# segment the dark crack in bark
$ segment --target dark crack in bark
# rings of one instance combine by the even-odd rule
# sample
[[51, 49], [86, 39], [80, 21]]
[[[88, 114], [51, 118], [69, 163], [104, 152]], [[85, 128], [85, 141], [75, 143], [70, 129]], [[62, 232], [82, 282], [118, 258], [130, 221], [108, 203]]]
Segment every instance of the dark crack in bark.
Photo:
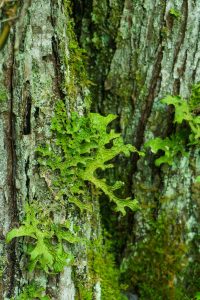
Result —
[[[57, 95], [59, 99], [64, 99], [65, 97], [65, 95], [61, 87], [61, 83], [65, 80], [63, 80], [64, 76], [61, 71], [62, 69], [62, 65], [60, 60], [59, 51], [59, 41], [58, 41], [56, 32], [55, 30], [54, 35], [52, 38], [52, 54], [51, 58], [45, 58], [53, 61], [55, 73], [55, 78], [54, 91], [56, 95]], [[53, 0], [51, 0], [51, 13], [50, 20], [53, 28], [55, 29], [56, 27], [56, 19], [54, 15], [54, 5], [56, 6], [57, 1]]]
[[180, 27], [179, 33], [179, 37], [180, 37], [176, 44], [174, 52], [173, 69], [175, 68], [175, 65], [177, 61], [179, 52], [180, 52], [181, 47], [183, 44], [185, 37], [186, 29], [187, 29], [188, 11], [188, 1], [186, 0], [184, 0], [182, 5], [182, 9], [183, 21]]
[[23, 133], [24, 135], [28, 135], [31, 134], [31, 117], [32, 99], [30, 93], [30, 83], [28, 80], [25, 84], [24, 90], [25, 102], [25, 106], [23, 120]]
[[[9, 198], [9, 212], [11, 228], [12, 228], [17, 224], [18, 220], [17, 195], [15, 178], [16, 176], [16, 151], [15, 138], [16, 140], [15, 131], [15, 122], [16, 118], [13, 110], [14, 102], [14, 92], [13, 94], [14, 86], [14, 66], [15, 62], [14, 51], [14, 46], [15, 36], [13, 36], [12, 47], [9, 64], [7, 71], [7, 74], [9, 82], [10, 99], [9, 100], [9, 107], [8, 126], [7, 130], [8, 136], [7, 142], [8, 156], [8, 163], [7, 172], [8, 176]], [[8, 264], [6, 275], [7, 273], [6, 284], [6, 290], [10, 292], [8, 292], [8, 297], [11, 297], [14, 291], [15, 283], [15, 276], [17, 268], [16, 244], [14, 239], [7, 247], [7, 253], [9, 265]]]

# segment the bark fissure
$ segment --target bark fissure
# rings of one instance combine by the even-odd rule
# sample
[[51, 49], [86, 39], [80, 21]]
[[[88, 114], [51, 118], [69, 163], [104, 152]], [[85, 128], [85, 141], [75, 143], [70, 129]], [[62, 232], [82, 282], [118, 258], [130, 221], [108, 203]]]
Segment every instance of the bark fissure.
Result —
[[185, 0], [182, 5], [183, 17], [183, 21], [181, 27], [180, 25], [180, 29], [179, 34], [180, 38], [177, 42], [176, 46], [175, 47], [174, 55], [173, 66], [173, 70], [174, 70], [178, 57], [178, 55], [180, 51], [181, 47], [183, 44], [185, 37], [187, 27], [188, 13], [188, 2], [189, 1]]
[[[8, 138], [7, 144], [8, 150], [8, 170], [7, 174], [8, 174], [9, 198], [9, 204], [10, 224], [11, 228], [16, 225], [18, 221], [17, 195], [16, 184], [15, 180], [16, 176], [16, 162], [17, 164], [16, 156], [15, 143], [16, 139], [15, 130], [15, 114], [13, 110], [14, 104], [14, 68], [15, 60], [14, 47], [15, 35], [13, 35], [13, 39], [12, 48], [10, 56], [9, 67], [9, 92], [10, 96], [9, 103]], [[9, 262], [7, 275], [7, 279], [8, 295], [10, 297], [12, 296], [15, 286], [15, 277], [17, 265], [16, 248], [16, 244], [13, 240], [12, 243], [8, 245], [7, 250]]]
[[145, 106], [142, 112], [141, 113], [141, 117], [136, 133], [136, 146], [139, 150], [140, 149], [143, 142], [145, 129], [149, 116], [150, 116], [153, 103], [155, 97], [158, 92], [157, 88], [159, 84], [160, 80], [159, 80], [161, 68], [161, 64], [163, 55], [163, 46], [161, 45], [158, 50], [157, 59], [154, 65], [153, 74], [153, 76], [150, 83], [150, 86], [147, 98], [145, 102]]
[[25, 86], [26, 99], [24, 117], [23, 135], [27, 135], [31, 134], [31, 113], [32, 103], [32, 99], [30, 93], [30, 84], [28, 81]]
[[[198, 42], [200, 39], [200, 20], [199, 22], [198, 31], [198, 35], [197, 37], [195, 50], [194, 55], [194, 60], [195, 58], [195, 57], [198, 53], [198, 46], [199, 46]], [[199, 60], [198, 60], [196, 65], [193, 71], [192, 78], [193, 82], [195, 82], [195, 79], [198, 68]]]
[[185, 72], [187, 60], [187, 51], [186, 49], [185, 55], [182, 66], [180, 66], [182, 67], [178, 69], [178, 72], [180, 77], [175, 79], [174, 82], [173, 87], [173, 91], [174, 95], [179, 95], [180, 93], [180, 88], [181, 82], [180, 84], [180, 79], [183, 75]]
[[62, 65], [60, 60], [59, 51], [58, 52], [59, 47], [58, 43], [59, 43], [58, 39], [56, 37], [56, 22], [54, 9], [54, 5], [56, 5], [55, 0], [51, 0], [51, 14], [50, 18], [52, 26], [53, 29], [54, 27], [54, 35], [52, 38], [52, 57], [49, 59], [52, 59], [54, 66], [55, 73], [55, 77], [54, 91], [57, 96], [61, 99], [64, 99], [65, 95], [61, 87], [61, 83], [64, 82], [63, 77], [62, 69], [61, 65]]
[[[157, 94], [158, 96], [161, 79], [161, 66], [163, 55], [164, 48], [163, 43], [163, 38], [161, 30], [160, 33], [160, 39], [158, 45], [157, 54], [157, 58], [154, 64], [152, 75], [153, 73], [153, 75], [150, 82], [148, 94], [145, 103], [145, 105], [141, 112], [141, 117], [136, 130], [136, 134], [135, 145], [137, 149], [141, 149], [142, 144], [143, 144], [145, 128], [148, 121], [149, 116], [150, 116], [155, 97], [156, 97]], [[133, 154], [131, 160], [131, 166], [132, 164], [131, 172], [132, 176], [129, 177], [132, 178], [134, 174], [137, 170], [137, 162], [139, 158], [138, 154]], [[131, 178], [129, 185], [130, 183], [130, 188], [132, 185], [132, 180]], [[164, 22], [164, 16], [162, 22], [163, 24]]]
[[30, 179], [28, 173], [28, 172], [30, 165], [30, 158], [28, 157], [25, 163], [25, 170], [26, 178], [26, 182], [27, 196], [29, 195], [30, 183]]

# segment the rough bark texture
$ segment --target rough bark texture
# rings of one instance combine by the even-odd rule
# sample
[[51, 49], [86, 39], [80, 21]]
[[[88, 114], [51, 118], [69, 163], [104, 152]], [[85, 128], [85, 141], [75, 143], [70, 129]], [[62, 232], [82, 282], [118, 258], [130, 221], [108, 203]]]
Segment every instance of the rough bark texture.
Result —
[[[1, 238], [0, 251], [0, 261], [2, 273], [0, 287], [0, 299], [6, 299], [17, 295], [22, 287], [33, 279], [45, 286], [52, 299], [75, 299], [75, 285], [72, 279], [72, 268], [67, 266], [61, 275], [48, 276], [41, 272], [27, 273], [22, 249], [23, 245], [14, 241], [10, 244], [5, 245], [5, 237], [10, 228], [17, 227], [22, 219], [25, 202], [29, 202], [40, 199], [44, 206], [46, 201], [52, 200], [53, 196], [49, 188], [49, 180], [40, 171], [35, 152], [36, 147], [51, 137], [50, 125], [56, 101], [65, 98], [69, 113], [73, 110], [83, 113], [84, 107], [83, 101], [80, 95], [71, 103], [62, 84], [68, 80], [70, 69], [64, 63], [65, 59], [69, 54], [67, 32], [67, 15], [62, 1], [40, 0], [42, 1], [25, 1], [19, 9], [19, 18], [12, 29], [5, 47], [0, 53], [0, 89], [1, 93], [0, 144], [0, 182], [0, 234]], [[80, 224], [82, 233], [89, 239], [91, 234], [95, 234], [95, 227], [92, 233], [90, 228], [91, 216], [87, 214], [81, 217], [75, 209], [69, 207], [67, 214], [69, 219]], [[84, 278], [83, 285], [87, 280], [85, 247], [78, 245], [76, 250], [77, 264], [74, 277]], [[98, 217], [91, 221], [96, 222], [98, 228]]]
[[[199, 20], [200, 8], [199, 1], [176, 0], [172, 1], [133, 1], [129, 0], [121, 1], [103, 1], [99, 2], [94, 0], [83, 4], [82, 11], [83, 19], [80, 40], [90, 53], [91, 61], [89, 67], [93, 80], [98, 84], [94, 89], [93, 109], [106, 113], [115, 113], [119, 115], [118, 129], [123, 132], [126, 141], [133, 143], [138, 149], [142, 149], [145, 142], [158, 136], [164, 138], [176, 130], [173, 121], [173, 110], [160, 103], [160, 99], [167, 95], [180, 95], [184, 98], [188, 98], [191, 92], [192, 84], [199, 82], [200, 78], [199, 68], [200, 26]], [[193, 247], [188, 251], [193, 269], [199, 262], [197, 244], [199, 213], [199, 185], [194, 181], [200, 170], [199, 150], [198, 146], [190, 148], [188, 157], [175, 157], [173, 168], [163, 164], [158, 169], [154, 164], [155, 159], [149, 151], [144, 158], [139, 158], [134, 154], [130, 162], [120, 163], [119, 172], [126, 178], [126, 182], [129, 186], [128, 194], [133, 193], [142, 205], [146, 213], [129, 214], [126, 230], [129, 234], [128, 243], [148, 239], [148, 210], [153, 219], [157, 220], [160, 214], [164, 212], [166, 216], [170, 216], [176, 211], [176, 224], [185, 224], [186, 232], [183, 225], [181, 237], [173, 235], [175, 225], [170, 225], [173, 238], [182, 241], [187, 245], [192, 241]], [[189, 273], [194, 279], [185, 279], [187, 288], [195, 294], [195, 286], [190, 282], [200, 275], [198, 268], [193, 273], [190, 269]], [[123, 248], [129, 248], [125, 240]], [[177, 16], [173, 15], [173, 10], [177, 12]], [[129, 249], [126, 256], [130, 255]], [[174, 295], [169, 299], [174, 299]]]
[[[80, 92], [74, 101], [70, 101], [61, 83], [70, 81], [70, 71], [65, 62], [65, 56], [69, 55], [66, 17], [62, 0], [26, 1], [20, 9], [20, 17], [10, 35], [4, 50], [0, 52], [0, 90], [1, 100], [0, 114], [0, 233], [0, 263], [3, 274], [0, 290], [3, 299], [16, 295], [22, 286], [33, 278], [45, 285], [52, 299], [75, 299], [75, 294], [78, 299], [101, 299], [101, 289], [98, 276], [91, 285], [87, 272], [87, 260], [84, 247], [80, 245], [74, 251], [77, 255], [78, 264], [73, 281], [70, 267], [66, 267], [61, 276], [47, 276], [39, 272], [31, 275], [24, 271], [25, 261], [21, 255], [22, 243], [5, 245], [5, 236], [9, 229], [15, 227], [22, 218], [24, 203], [36, 199], [44, 201], [53, 197], [49, 189], [48, 178], [41, 174], [35, 156], [35, 148], [45, 140], [50, 139], [50, 125], [56, 99], [65, 98], [69, 114], [73, 109], [82, 114], [86, 108]], [[157, 136], [165, 137], [176, 130], [173, 121], [173, 110], [160, 103], [160, 99], [168, 94], [179, 95], [186, 99], [190, 94], [192, 84], [200, 81], [199, 61], [200, 55], [200, 2], [193, 0], [154, 1], [122, 0], [83, 1], [75, 0], [73, 10], [77, 35], [81, 45], [88, 51], [88, 67], [91, 78], [97, 85], [93, 87], [93, 109], [104, 114], [115, 113], [119, 115], [116, 125], [117, 129], [122, 132], [125, 140], [135, 145], [139, 149], [143, 149], [144, 142]], [[176, 227], [173, 223], [170, 228], [173, 238], [187, 246], [191, 242], [193, 247], [186, 252], [195, 266], [199, 259], [199, 252], [197, 244], [199, 213], [199, 186], [194, 179], [200, 172], [199, 148], [191, 146], [188, 157], [176, 157], [172, 168], [165, 165], [158, 168], [154, 165], [155, 158], [149, 151], [143, 159], [134, 154], [130, 161], [119, 159], [119, 166], [117, 174], [124, 178], [127, 184], [126, 194], [135, 196], [141, 204], [144, 212], [135, 214], [128, 212], [127, 218], [115, 217], [115, 221], [108, 225], [110, 207], [102, 208], [105, 224], [116, 239], [123, 234], [120, 244], [116, 246], [118, 264], [124, 256], [126, 261], [133, 254], [129, 245], [149, 237], [147, 218], [158, 219], [162, 212], [167, 216], [175, 214], [176, 223], [181, 225], [181, 233], [176, 237]], [[98, 205], [93, 219], [90, 214], [81, 217], [79, 222], [85, 235], [89, 239], [91, 235], [96, 235], [99, 224]], [[91, 296], [83, 296], [76, 290], [77, 280], [79, 286], [89, 281], [88, 288]], [[191, 292], [195, 292], [196, 285], [187, 281], [188, 272], [182, 276], [182, 286], [185, 281]], [[71, 207], [67, 215], [73, 222], [79, 218], [78, 212]], [[198, 268], [193, 272], [189, 269], [189, 278], [200, 278]], [[129, 284], [130, 294], [137, 292], [137, 281], [135, 287]], [[173, 282], [166, 282], [166, 285], [174, 285], [177, 274], [175, 272]], [[178, 12], [178, 17], [172, 13], [171, 8]], [[170, 300], [175, 299], [175, 295], [171, 293]], [[116, 176], [110, 172], [110, 177]]]

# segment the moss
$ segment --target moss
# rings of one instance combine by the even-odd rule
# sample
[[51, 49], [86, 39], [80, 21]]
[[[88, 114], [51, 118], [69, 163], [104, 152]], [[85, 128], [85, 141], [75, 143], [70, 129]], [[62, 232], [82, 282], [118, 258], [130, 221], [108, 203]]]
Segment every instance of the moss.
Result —
[[182, 238], [184, 227], [183, 223], [177, 221], [178, 216], [177, 213], [171, 211], [171, 215], [166, 215], [166, 212], [162, 211], [156, 221], [148, 212], [144, 217], [147, 226], [148, 223], [147, 233], [134, 244], [129, 246], [129, 252], [127, 256], [129, 258], [123, 260], [122, 267], [123, 279], [129, 283], [130, 288], [135, 288], [135, 290], [139, 290], [141, 300], [145, 299], [154, 300], [181, 300], [178, 295], [180, 291], [177, 287], [176, 282], [179, 275], [187, 266], [186, 252], [188, 251], [186, 244]]
[[0, 102], [6, 101], [8, 99], [7, 92], [5, 89], [1, 89], [3, 90], [0, 90]]
[[66, 34], [68, 42], [68, 48], [66, 52], [66, 47], [61, 40], [60, 44], [62, 55], [62, 62], [65, 67], [65, 73], [63, 82], [62, 87], [64, 94], [66, 94], [72, 108], [76, 101], [78, 96], [83, 96], [84, 100], [83, 106], [84, 105], [88, 111], [89, 110], [91, 101], [89, 94], [88, 87], [93, 83], [89, 80], [88, 75], [85, 64], [87, 59], [85, 50], [79, 46], [76, 35], [74, 30], [75, 24], [72, 15], [72, 4], [70, 0], [65, 0], [64, 5], [66, 20], [66, 28], [67, 26]]
[[88, 249], [88, 259], [89, 271], [90, 279], [93, 284], [100, 282], [101, 288], [101, 300], [123, 300], [128, 299], [120, 292], [126, 287], [119, 283], [120, 273], [115, 264], [115, 260], [112, 251], [112, 247], [111, 243], [108, 238], [108, 236], [104, 237], [101, 235], [100, 237], [92, 242]]
[[167, 26], [163, 26], [161, 30], [161, 34], [163, 39], [165, 40], [169, 37], [170, 33], [170, 31], [168, 27]]
[[75, 300], [91, 300], [95, 299], [93, 297], [93, 286], [91, 284], [85, 283], [86, 284], [80, 283], [82, 284], [77, 284], [76, 289], [77, 287], [76, 297], [75, 295]]
[[13, 298], [10, 299], [13, 300], [32, 300], [36, 299], [43, 300], [50, 300], [50, 297], [47, 295], [45, 295], [45, 288], [44, 288], [40, 286], [35, 282], [31, 282], [31, 283], [24, 286], [21, 292], [17, 297]]
[[191, 222], [189, 230], [190, 236], [190, 248], [188, 254], [187, 254], [189, 258], [189, 262], [186, 268], [182, 274], [183, 282], [181, 282], [182, 287], [184, 287], [183, 292], [184, 290], [185, 295], [187, 295], [189, 299], [193, 299], [193, 297], [199, 289], [200, 285], [200, 257], [199, 253], [200, 237], [200, 228], [199, 224], [200, 216], [199, 209], [195, 209], [195, 213], [199, 215], [196, 222]]
[[[85, 10], [86, 10], [85, 17], [82, 22], [82, 33], [80, 38], [80, 42], [83, 48], [86, 49], [89, 58], [87, 68], [92, 80], [97, 84], [91, 88], [95, 100], [100, 95], [103, 88], [103, 85], [110, 68], [110, 64], [116, 47], [116, 38], [121, 17], [123, 9], [123, 2], [119, 0], [108, 3], [108, 2], [104, 0], [100, 2], [98, 1], [88, 1]], [[78, 14], [75, 11], [74, 14]]]
[[4, 251], [0, 251], [1, 256], [0, 257], [0, 280], [1, 280], [6, 267], [6, 265], [8, 262], [5, 254], [1, 253]]
[[200, 197], [199, 199], [200, 191], [200, 183], [196, 182], [195, 181], [192, 185], [191, 189], [192, 191], [192, 199], [194, 199], [200, 209]]
[[198, 114], [200, 111], [200, 83], [196, 83], [196, 84], [192, 86], [191, 91], [191, 95], [189, 103], [191, 111], [196, 114]]

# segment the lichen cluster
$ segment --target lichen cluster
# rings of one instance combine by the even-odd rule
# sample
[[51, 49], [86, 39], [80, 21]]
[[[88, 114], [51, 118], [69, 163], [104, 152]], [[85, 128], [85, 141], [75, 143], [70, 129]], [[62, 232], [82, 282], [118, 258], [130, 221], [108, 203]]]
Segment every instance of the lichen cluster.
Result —
[[38, 161], [41, 167], [42, 173], [48, 175], [51, 183], [50, 187], [55, 198], [55, 202], [49, 205], [48, 209], [44, 211], [38, 203], [32, 203], [26, 206], [25, 217], [20, 227], [12, 229], [7, 236], [7, 242], [10, 242], [13, 238], [26, 237], [26, 253], [29, 257], [28, 270], [40, 269], [47, 273], [51, 272], [56, 273], [63, 271], [64, 266], [72, 262], [73, 258], [72, 254], [67, 251], [66, 244], [80, 242], [82, 241], [69, 231], [70, 226], [69, 222], [64, 221], [61, 223], [55, 222], [51, 216], [62, 209], [66, 211], [68, 203], [72, 203], [80, 209], [81, 213], [85, 210], [92, 212], [92, 208], [91, 197], [88, 197], [88, 183], [92, 184], [95, 188], [104, 192], [112, 202], [116, 203], [116, 210], [125, 215], [125, 206], [133, 210], [138, 209], [137, 201], [133, 199], [119, 199], [114, 192], [124, 184], [118, 180], [113, 186], [107, 184], [105, 179], [98, 177], [97, 170], [103, 170], [113, 167], [111, 160], [120, 153], [127, 155], [136, 150], [133, 146], [124, 144], [121, 136], [113, 130], [108, 130], [109, 123], [117, 117], [113, 115], [109, 115], [105, 117], [98, 114], [92, 113], [86, 116], [80, 116], [76, 113], [72, 113], [71, 117], [68, 118], [64, 102], [58, 100], [55, 110], [55, 115], [52, 120], [52, 141], [36, 149], [39, 156]]

